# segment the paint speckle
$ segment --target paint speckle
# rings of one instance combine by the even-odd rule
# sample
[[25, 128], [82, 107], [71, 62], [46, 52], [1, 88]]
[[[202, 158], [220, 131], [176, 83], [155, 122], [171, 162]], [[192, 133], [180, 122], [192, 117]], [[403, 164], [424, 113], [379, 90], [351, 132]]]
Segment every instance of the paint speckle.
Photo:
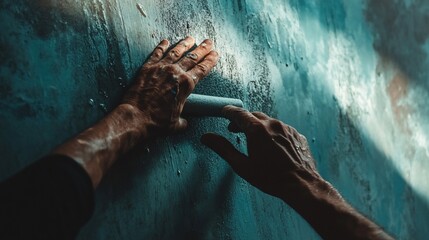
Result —
[[136, 6], [139, 11], [140, 12], [142, 16], [147, 17], [147, 16], [144, 10], [143, 9], [143, 5], [139, 3], [137, 3]]
[[102, 90], [104, 91], [99, 91], [99, 94], [102, 96], [107, 99], [108, 97], [109, 99], [109, 97], [106, 91]]
[[99, 106], [106, 114], [108, 112], [106, 104], [100, 103]]

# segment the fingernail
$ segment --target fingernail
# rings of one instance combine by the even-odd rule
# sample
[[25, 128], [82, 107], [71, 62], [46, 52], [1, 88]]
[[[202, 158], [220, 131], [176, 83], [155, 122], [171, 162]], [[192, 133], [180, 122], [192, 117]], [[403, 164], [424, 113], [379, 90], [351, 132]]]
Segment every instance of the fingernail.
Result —
[[202, 42], [208, 44], [213, 44], [213, 41], [210, 39], [206, 39]]
[[227, 105], [223, 107], [222, 110], [222, 114], [225, 115], [227, 114], [225, 113], [229, 112], [227, 111], [231, 109], [232, 105]]
[[211, 52], [215, 53], [218, 58], [221, 58], [221, 56], [220, 56], [218, 51], [212, 50]]

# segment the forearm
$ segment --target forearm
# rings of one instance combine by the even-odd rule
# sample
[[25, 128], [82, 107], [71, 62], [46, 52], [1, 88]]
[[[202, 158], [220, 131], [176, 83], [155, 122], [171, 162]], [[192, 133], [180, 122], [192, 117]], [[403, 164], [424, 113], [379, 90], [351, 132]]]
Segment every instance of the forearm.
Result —
[[382, 230], [382, 229], [359, 213], [351, 207], [329, 183], [320, 178], [315, 178], [310, 181], [304, 180], [302, 186], [293, 199], [286, 202], [292, 206], [303, 218], [307, 220], [323, 239], [393, 239]]
[[55, 153], [69, 156], [82, 165], [91, 178], [94, 188], [98, 185], [104, 175], [116, 159], [133, 147], [143, 139], [147, 138], [147, 126], [148, 121], [142, 112], [127, 104], [121, 104], [107, 116], [98, 122], [97, 124], [81, 133], [77, 136], [63, 144], [53, 151]]

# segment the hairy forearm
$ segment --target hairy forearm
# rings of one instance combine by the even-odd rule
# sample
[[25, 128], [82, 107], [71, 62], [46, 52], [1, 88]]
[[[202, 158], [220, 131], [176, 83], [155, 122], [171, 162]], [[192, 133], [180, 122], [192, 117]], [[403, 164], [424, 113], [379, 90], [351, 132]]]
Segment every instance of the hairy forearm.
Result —
[[116, 159], [136, 145], [141, 140], [147, 137], [147, 127], [145, 117], [142, 113], [131, 106], [126, 104], [121, 104], [107, 116], [101, 120], [95, 125], [63, 144], [53, 151], [54, 153], [69, 156], [82, 165], [91, 178], [94, 188], [98, 185], [104, 175]]
[[320, 178], [315, 178], [310, 181], [305, 180], [293, 200], [289, 199], [286, 202], [292, 206], [303, 218], [307, 220], [323, 239], [394, 239], [386, 234], [382, 229], [352, 208], [329, 183]]

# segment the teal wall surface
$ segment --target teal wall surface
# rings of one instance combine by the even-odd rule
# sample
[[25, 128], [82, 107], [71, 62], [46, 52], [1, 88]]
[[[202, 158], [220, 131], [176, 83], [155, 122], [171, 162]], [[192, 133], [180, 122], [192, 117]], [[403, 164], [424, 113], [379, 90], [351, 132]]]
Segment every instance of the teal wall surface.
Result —
[[[149, 0], [145, 1], [117, 0], [1, 0], [0, 6], [0, 181], [47, 154], [57, 145], [95, 123], [117, 104], [137, 69], [160, 40], [166, 38], [175, 42], [187, 35], [193, 35], [199, 42], [206, 38], [212, 38], [222, 58], [210, 75], [197, 86], [195, 93], [241, 98], [249, 110], [263, 111], [293, 126], [307, 136], [321, 175], [333, 184], [351, 204], [398, 239], [426, 239], [429, 234], [429, 119], [429, 66], [427, 57], [429, 52], [429, 2], [414, 0], [326, 0], [322, 1], [278, 0], [257, 1], [243, 0]], [[209, 131], [223, 133], [242, 151], [246, 151], [245, 136], [226, 133], [227, 120], [215, 118], [189, 118], [189, 130], [183, 134], [156, 139], [140, 146], [117, 163], [96, 192], [96, 209], [91, 221], [81, 230], [80, 239], [319, 239], [317, 235], [303, 219], [284, 203], [255, 189], [234, 174], [226, 163], [199, 142], [200, 135]]]

